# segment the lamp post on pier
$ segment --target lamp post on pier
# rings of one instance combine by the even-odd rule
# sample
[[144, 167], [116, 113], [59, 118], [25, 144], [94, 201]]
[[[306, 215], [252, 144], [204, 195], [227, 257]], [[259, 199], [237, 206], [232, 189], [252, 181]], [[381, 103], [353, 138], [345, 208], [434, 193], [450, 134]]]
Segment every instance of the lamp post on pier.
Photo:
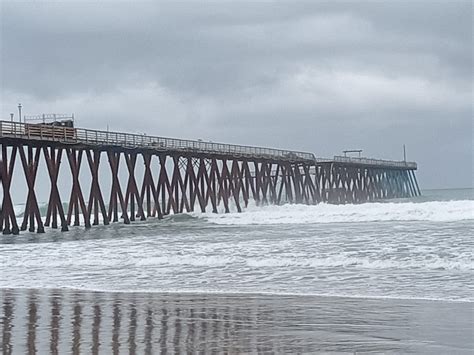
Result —
[[22, 107], [21, 103], [18, 104], [19, 116], [19, 121], [21, 124], [21, 111]]

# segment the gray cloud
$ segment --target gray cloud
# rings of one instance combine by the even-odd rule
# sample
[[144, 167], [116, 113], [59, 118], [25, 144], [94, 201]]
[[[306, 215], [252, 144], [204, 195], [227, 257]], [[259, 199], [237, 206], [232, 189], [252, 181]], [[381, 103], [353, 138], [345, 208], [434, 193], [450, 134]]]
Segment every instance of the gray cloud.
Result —
[[[5, 119], [21, 99], [27, 113], [56, 112], [75, 112], [82, 126], [104, 128], [108, 123], [112, 128], [162, 135], [309, 150], [320, 156], [330, 156], [347, 147], [362, 147], [369, 156], [400, 159], [402, 143], [407, 143], [409, 156], [419, 162], [421, 183], [426, 187], [472, 186], [472, 4], [468, 2], [422, 2], [396, 3], [310, 3], [284, 4], [277, 2], [251, 4], [181, 3], [177, 4], [129, 3], [27, 3], [1, 2], [1, 114]], [[453, 176], [448, 170], [459, 172]]]

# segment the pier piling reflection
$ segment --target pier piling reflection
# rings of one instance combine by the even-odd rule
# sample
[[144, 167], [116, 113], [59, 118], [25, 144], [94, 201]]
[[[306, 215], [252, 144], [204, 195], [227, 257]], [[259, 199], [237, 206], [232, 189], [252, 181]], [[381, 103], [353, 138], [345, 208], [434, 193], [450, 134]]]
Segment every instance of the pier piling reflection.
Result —
[[[363, 351], [388, 352], [407, 352], [423, 349], [427, 346], [448, 350], [454, 340], [469, 336], [469, 312], [465, 311], [467, 305], [416, 301], [352, 299], [332, 297], [196, 294], [126, 293], [108, 293], [62, 290], [16, 290], [0, 289], [1, 314], [2, 354], [25, 353], [29, 354], [60, 353], [121, 354], [197, 353], [208, 354], [258, 353], [312, 353], [320, 351], [356, 352]], [[467, 334], [449, 333], [447, 323], [458, 322], [456, 330], [464, 320]], [[445, 324], [438, 324], [437, 311], [447, 314], [453, 313], [453, 319], [444, 317]], [[418, 335], [423, 337], [417, 340], [409, 329], [414, 327], [426, 329]], [[468, 342], [455, 349], [469, 350]], [[433, 323], [426, 319], [427, 314], [433, 314]]]

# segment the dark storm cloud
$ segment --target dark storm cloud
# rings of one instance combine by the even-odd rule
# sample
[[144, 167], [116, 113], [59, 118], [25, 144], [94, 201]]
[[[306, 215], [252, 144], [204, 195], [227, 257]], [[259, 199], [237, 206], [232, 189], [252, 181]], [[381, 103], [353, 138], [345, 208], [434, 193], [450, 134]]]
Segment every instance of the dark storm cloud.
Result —
[[[108, 124], [114, 128], [167, 135], [304, 149], [320, 155], [331, 155], [346, 147], [362, 147], [368, 155], [400, 159], [400, 146], [406, 142], [412, 159], [418, 160], [422, 168], [420, 174], [425, 186], [471, 185], [472, 176], [472, 6], [470, 2], [421, 2], [392, 3], [314, 2], [241, 4], [193, 3], [166, 4], [111, 2], [29, 3], [1, 2], [1, 60], [2, 116], [7, 117], [21, 99], [28, 113], [58, 111], [75, 112], [82, 125], [101, 128]], [[450, 170], [464, 165], [463, 172], [453, 177], [439, 171], [440, 163]]]

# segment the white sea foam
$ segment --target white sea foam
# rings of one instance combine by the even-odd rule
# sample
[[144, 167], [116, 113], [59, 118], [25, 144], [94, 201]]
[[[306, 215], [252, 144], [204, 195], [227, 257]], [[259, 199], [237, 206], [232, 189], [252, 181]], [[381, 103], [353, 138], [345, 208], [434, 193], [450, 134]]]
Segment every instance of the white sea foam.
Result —
[[416, 260], [372, 259], [364, 257], [355, 257], [338, 255], [325, 258], [263, 258], [248, 260], [247, 265], [257, 268], [284, 268], [293, 267], [314, 268], [318, 269], [323, 268], [336, 268], [340, 267], [344, 268], [367, 269], [380, 270], [393, 269], [402, 270], [400, 269], [440, 270], [472, 271], [472, 263], [470, 259], [466, 259], [450, 260], [439, 258]]
[[[417, 301], [426, 301], [435, 302], [437, 301], [455, 303], [474, 303], [473, 298], [459, 298], [446, 296], [442, 298], [436, 297], [410, 296], [380, 295], [382, 296], [367, 294], [316, 292], [265, 291], [233, 290], [219, 290], [204, 288], [158, 288], [154, 289], [146, 288], [135, 288], [131, 289], [112, 287], [90, 287], [86, 285], [82, 287], [62, 286], [36, 285], [32, 287], [25, 286], [15, 287], [16, 290], [34, 291], [41, 290], [51, 290], [49, 291], [63, 290], [93, 292], [101, 293], [104, 292], [108, 293], [131, 294], [149, 294], [172, 295], [200, 295], [207, 296], [211, 295], [222, 296], [273, 297], [317, 297], [326, 298], [384, 300]], [[10, 287], [0, 287], [0, 288], [12, 288]]]
[[417, 203], [410, 202], [400, 203], [370, 203], [355, 205], [350, 204], [344, 205], [321, 204], [309, 206], [305, 205], [294, 205], [251, 207], [241, 213], [217, 214], [193, 214], [215, 224], [234, 225], [255, 225], [288, 224], [334, 223], [357, 222], [398, 221], [420, 221], [443, 222], [470, 220], [474, 220], [474, 200], [461, 200], [459, 201], [437, 201]]
[[[26, 268], [34, 269], [41, 268], [56, 269], [79, 268], [97, 268], [101, 269], [125, 267], [130, 268], [164, 268], [178, 271], [190, 268], [194, 270], [198, 268], [205, 270], [216, 268], [229, 267], [236, 270], [257, 270], [272, 269], [275, 273], [282, 270], [321, 269], [329, 269], [334, 268], [350, 270], [358, 269], [379, 270], [395, 269], [400, 270], [416, 270], [425, 271], [436, 270], [441, 271], [472, 272], [472, 258], [468, 255], [459, 256], [450, 259], [435, 255], [400, 258], [389, 258], [354, 256], [341, 254], [326, 256], [301, 257], [301, 255], [289, 256], [242, 257], [233, 255], [229, 252], [224, 255], [200, 255], [195, 253], [186, 255], [157, 255], [153, 252], [142, 252], [137, 248], [130, 248], [127, 253], [122, 252], [118, 253], [108, 254], [106, 248], [99, 248], [88, 256], [84, 258], [83, 250], [74, 243], [68, 243], [69, 247], [58, 250], [44, 249], [40, 246], [36, 249], [28, 246], [24, 249], [31, 249], [27, 254], [18, 252], [14, 247], [5, 247], [1, 249], [4, 255], [1, 259], [11, 268], [16, 267], [20, 269]], [[43, 255], [48, 255], [47, 259]]]
[[[454, 201], [432, 201], [426, 202], [374, 203], [338, 205], [321, 203], [316, 205], [288, 204], [280, 206], [256, 206], [252, 204], [241, 213], [236, 212], [224, 213], [224, 209], [221, 205], [218, 214], [194, 212], [189, 214], [195, 217], [204, 218], [210, 222], [217, 224], [230, 225], [304, 224], [317, 223], [373, 222], [382, 221], [417, 221], [446, 222], [468, 220], [474, 220], [474, 200], [458, 200]], [[22, 216], [25, 206], [24, 204], [14, 205], [14, 211], [17, 216]], [[39, 208], [46, 210], [48, 204], [42, 203]], [[81, 224], [84, 218], [80, 213]]]

